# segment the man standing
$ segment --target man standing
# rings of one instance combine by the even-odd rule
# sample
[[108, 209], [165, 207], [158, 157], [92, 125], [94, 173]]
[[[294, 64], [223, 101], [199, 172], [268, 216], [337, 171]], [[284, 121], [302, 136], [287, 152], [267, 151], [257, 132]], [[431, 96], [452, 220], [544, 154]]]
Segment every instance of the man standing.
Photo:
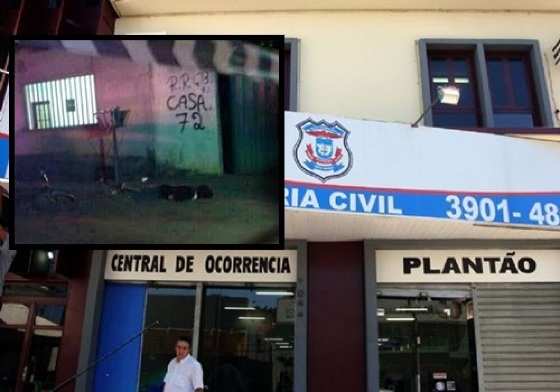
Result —
[[204, 387], [203, 380], [203, 372], [202, 367], [199, 362], [190, 355], [190, 343], [187, 338], [181, 337], [177, 340], [175, 348], [176, 357], [171, 360], [168, 366], [167, 373], [164, 379], [164, 392], [203, 392]]

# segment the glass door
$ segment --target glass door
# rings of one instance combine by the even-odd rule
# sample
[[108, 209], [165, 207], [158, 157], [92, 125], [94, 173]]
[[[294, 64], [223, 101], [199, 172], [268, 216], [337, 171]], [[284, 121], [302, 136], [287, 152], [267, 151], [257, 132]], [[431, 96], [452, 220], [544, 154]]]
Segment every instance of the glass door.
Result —
[[[10, 283], [5, 286], [4, 295], [0, 300], [0, 391], [14, 391], [18, 392], [50, 390], [55, 387], [55, 379], [58, 356], [63, 331], [66, 303], [65, 294], [67, 290], [56, 285], [27, 283]], [[59, 294], [53, 294], [53, 290]]]
[[192, 340], [194, 327], [196, 287], [152, 287], [148, 289], [146, 306], [145, 327], [157, 321], [159, 325], [146, 331], [143, 337], [139, 392], [150, 392], [161, 391], [163, 381], [169, 361], [174, 357], [176, 340], [180, 337], [186, 337]]
[[476, 362], [474, 338], [474, 324], [471, 300], [467, 298], [389, 297], [380, 296], [378, 300], [378, 309], [379, 331], [378, 344], [380, 356], [380, 380], [382, 392], [435, 392], [444, 391], [473, 392], [478, 391], [476, 376]]
[[0, 304], [0, 391], [5, 392], [10, 392], [15, 391], [18, 378], [18, 374], [23, 350], [26, 333], [26, 326], [29, 314], [29, 307], [23, 304], [11, 303]]
[[294, 348], [294, 323], [295, 317], [294, 288], [289, 286], [285, 288], [207, 287], [205, 290], [200, 335], [199, 361], [203, 364], [205, 380], [210, 392], [293, 392]]

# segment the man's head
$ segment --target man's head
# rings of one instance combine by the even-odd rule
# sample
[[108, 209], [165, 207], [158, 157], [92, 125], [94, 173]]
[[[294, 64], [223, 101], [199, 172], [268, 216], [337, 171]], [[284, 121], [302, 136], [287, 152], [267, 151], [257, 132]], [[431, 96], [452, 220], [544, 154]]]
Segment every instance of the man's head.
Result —
[[186, 357], [190, 352], [190, 342], [188, 338], [186, 337], [181, 337], [177, 339], [175, 349], [177, 359], [180, 360]]

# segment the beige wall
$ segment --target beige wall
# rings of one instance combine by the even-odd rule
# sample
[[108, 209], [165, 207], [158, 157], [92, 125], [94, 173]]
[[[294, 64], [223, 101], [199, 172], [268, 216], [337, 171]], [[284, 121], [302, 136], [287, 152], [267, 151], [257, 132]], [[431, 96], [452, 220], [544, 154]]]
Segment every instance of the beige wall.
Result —
[[[117, 20], [115, 34], [162, 32], [174, 34], [280, 34], [301, 39], [301, 66], [300, 111], [334, 114], [356, 118], [411, 122], [418, 116], [422, 108], [417, 40], [421, 38], [492, 38], [535, 39], [540, 42], [544, 66], [551, 97], [560, 105], [560, 66], [553, 66], [551, 48], [560, 37], [558, 23], [560, 12], [537, 13], [517, 12], [457, 12], [313, 11], [294, 12], [230, 13], [200, 14], [148, 17], [125, 17]], [[560, 122], [556, 116], [556, 126], [560, 126]], [[551, 101], [551, 111], [555, 107]]]

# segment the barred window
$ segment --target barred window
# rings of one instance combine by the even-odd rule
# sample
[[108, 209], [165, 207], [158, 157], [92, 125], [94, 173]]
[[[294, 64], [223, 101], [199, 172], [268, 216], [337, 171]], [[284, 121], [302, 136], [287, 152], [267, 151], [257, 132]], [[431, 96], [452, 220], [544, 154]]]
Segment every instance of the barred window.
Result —
[[94, 75], [84, 75], [62, 79], [29, 84], [25, 86], [25, 92], [29, 129], [34, 130], [69, 127], [96, 124], [97, 120], [95, 115], [96, 109]]

